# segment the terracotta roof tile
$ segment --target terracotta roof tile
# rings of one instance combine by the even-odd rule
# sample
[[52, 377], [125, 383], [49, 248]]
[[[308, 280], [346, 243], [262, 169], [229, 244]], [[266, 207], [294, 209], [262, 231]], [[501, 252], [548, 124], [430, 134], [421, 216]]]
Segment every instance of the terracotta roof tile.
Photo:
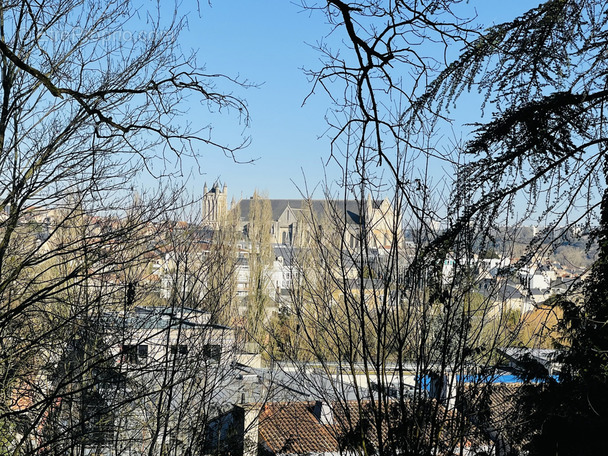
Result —
[[464, 397], [466, 401], [464, 410], [477, 425], [494, 440], [500, 439], [500, 441], [512, 448], [519, 448], [527, 443], [528, 439], [521, 435], [521, 426], [525, 424], [527, 420], [520, 408], [518, 398], [522, 395], [522, 387], [535, 388], [539, 385], [516, 383], [512, 384], [497, 384], [477, 386], [471, 385], [467, 390]]
[[330, 428], [319, 421], [313, 413], [314, 402], [296, 402], [292, 403], [275, 403], [264, 406], [260, 412], [259, 423], [259, 433], [260, 443], [273, 453], [294, 453], [298, 454], [311, 453], [334, 452], [338, 450], [338, 444]]
[[[366, 441], [373, 446], [378, 447], [378, 433], [375, 426], [374, 414], [367, 401], [359, 405], [354, 402], [332, 404], [332, 422], [324, 424], [314, 412], [315, 402], [272, 403], [264, 406], [259, 414], [259, 442], [268, 453], [277, 454], [336, 453], [342, 450], [355, 449], [363, 433]], [[388, 420], [382, 420], [382, 438], [385, 444], [392, 442], [397, 445], [408, 436], [396, 434], [414, 426], [411, 435], [418, 435], [417, 443], [411, 443], [422, 448], [431, 445], [436, 448], [439, 454], [451, 454], [462, 446], [470, 448], [480, 448], [488, 443], [476, 427], [456, 411], [449, 411], [433, 401], [424, 400], [416, 407], [407, 403], [408, 426], [404, 422], [397, 402], [389, 403]], [[441, 418], [441, 425], [433, 426], [432, 416]], [[429, 419], [421, 419], [420, 413]]]

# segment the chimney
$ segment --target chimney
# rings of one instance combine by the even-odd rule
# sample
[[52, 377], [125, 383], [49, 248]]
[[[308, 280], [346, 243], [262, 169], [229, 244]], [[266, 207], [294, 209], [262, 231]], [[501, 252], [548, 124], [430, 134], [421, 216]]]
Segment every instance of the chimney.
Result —
[[334, 423], [333, 414], [331, 409], [328, 403], [324, 401], [316, 401], [313, 409], [313, 413], [317, 419], [322, 424], [327, 425], [331, 425]]
[[243, 444], [243, 456], [257, 456], [258, 452], [259, 421], [259, 416], [261, 408], [259, 404], [253, 404], [251, 405], [242, 405], [241, 407], [244, 412], [244, 421]]

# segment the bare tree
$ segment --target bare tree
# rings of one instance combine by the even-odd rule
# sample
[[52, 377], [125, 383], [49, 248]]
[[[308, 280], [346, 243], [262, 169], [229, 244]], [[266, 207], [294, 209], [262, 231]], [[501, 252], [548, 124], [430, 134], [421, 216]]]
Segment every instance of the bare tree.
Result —
[[273, 259], [271, 241], [270, 243], [272, 217], [270, 201], [255, 192], [250, 202], [247, 229], [247, 239], [249, 246], [247, 265], [249, 277], [249, 292], [246, 298], [246, 316], [245, 329], [249, 340], [255, 343], [261, 343], [263, 324], [267, 318], [266, 314], [270, 299], [269, 294], [272, 285], [268, 278], [268, 268], [271, 264]]
[[[515, 343], [520, 327], [503, 300], [478, 294], [479, 280], [485, 268], [481, 253], [497, 247], [504, 258], [510, 254], [509, 233], [497, 225], [511, 220], [498, 211], [478, 212], [478, 219], [467, 218], [474, 193], [457, 193], [452, 200], [454, 185], [463, 180], [461, 164], [465, 159], [459, 150], [441, 151], [432, 130], [443, 111], [420, 109], [420, 98], [447, 65], [442, 56], [453, 46], [466, 46], [480, 34], [454, 12], [459, 2], [352, 2], [330, 1], [317, 4], [305, 3], [304, 8], [321, 10], [334, 26], [332, 34], [343, 38], [343, 48], [321, 47], [325, 66], [310, 72], [315, 89], [325, 88], [335, 105], [330, 122], [334, 130], [332, 156], [344, 169], [340, 195], [328, 190], [327, 215], [311, 219], [317, 245], [311, 250], [316, 268], [304, 260], [292, 298], [294, 304], [288, 315], [290, 334], [280, 336], [294, 344], [288, 353], [302, 368], [297, 372], [311, 390], [333, 405], [337, 417], [354, 406], [365, 422], [344, 420], [337, 431], [349, 436], [350, 448], [365, 454], [377, 451], [383, 454], [457, 454], [475, 450], [494, 451], [496, 442], [478, 437], [473, 410], [469, 390], [487, 388], [496, 374], [496, 348]], [[447, 167], [454, 175], [435, 173], [436, 167]]]
[[[599, 257], [581, 303], [579, 286], [568, 297], [552, 301], [563, 314], [561, 349], [565, 352], [566, 369], [561, 385], [546, 377], [548, 394], [531, 409], [536, 420], [531, 448], [535, 451], [598, 452], [606, 403], [600, 392], [605, 384], [605, 280], [603, 249], [605, 242], [605, 96], [606, 7], [603, 2], [547, 1], [509, 22], [478, 32], [456, 17], [453, 9], [459, 2], [331, 2], [305, 3], [303, 7], [322, 10], [346, 46], [339, 49], [320, 48], [326, 58], [324, 68], [310, 73], [316, 88], [323, 87], [338, 107], [331, 118], [335, 133], [332, 155], [344, 167], [343, 194], [359, 198], [361, 210], [367, 195], [390, 193], [415, 244], [406, 261], [394, 261], [377, 276], [386, 280], [386, 291], [401, 293], [400, 306], [388, 308], [365, 304], [363, 289], [347, 298], [349, 286], [339, 288], [345, 304], [331, 308], [331, 300], [317, 295], [317, 307], [302, 302], [302, 309], [321, 308], [328, 318], [320, 324], [351, 328], [351, 340], [338, 336], [330, 342], [342, 346], [341, 354], [356, 353], [363, 365], [354, 371], [381, 376], [386, 364], [370, 361], [384, 359], [375, 350], [391, 338], [379, 337], [383, 312], [400, 308], [396, 361], [409, 351], [415, 355], [413, 369], [418, 376], [431, 375], [450, 384], [457, 397], [470, 400], [468, 374], [494, 365], [495, 348], [508, 344], [519, 330], [508, 314], [496, 311], [494, 303], [473, 298], [481, 262], [474, 256], [496, 248], [507, 254], [513, 242], [508, 236], [530, 218], [547, 227], [532, 239], [518, 267], [535, 258], [562, 238], [556, 227], [600, 224], [594, 231], [600, 244]], [[463, 96], [471, 89], [479, 89], [483, 97], [480, 109], [491, 107], [495, 112], [488, 123], [478, 124], [471, 141], [441, 150], [435, 136], [457, 102], [471, 102]], [[405, 430], [400, 430], [399, 450], [419, 454], [426, 443]], [[382, 393], [370, 393], [379, 443], [386, 416], [379, 405]], [[358, 264], [361, 284], [370, 257], [368, 243], [350, 263]], [[453, 170], [453, 179], [440, 186], [428, 170], [440, 166]], [[438, 407], [422, 416], [434, 426], [442, 426], [442, 413]], [[329, 266], [345, 255], [343, 245], [327, 256]], [[451, 62], [445, 58], [454, 45], [464, 47], [460, 57]], [[496, 439], [498, 452], [517, 451], [517, 447]], [[311, 348], [319, 344], [312, 332], [305, 335]], [[424, 448], [432, 452], [442, 451], [437, 440]], [[353, 270], [343, 260], [333, 271]], [[477, 411], [466, 418], [478, 419], [484, 404], [477, 404]], [[441, 232], [432, 229], [436, 220], [444, 222]], [[577, 445], [581, 434], [586, 435], [584, 447]], [[361, 240], [369, 236], [369, 227], [362, 230]], [[318, 361], [326, 354], [313, 351]], [[442, 192], [450, 197], [431, 197]], [[422, 389], [412, 393], [424, 397]], [[366, 451], [363, 438], [358, 443]]]
[[[200, 396], [202, 389], [190, 389], [196, 370], [209, 363], [201, 352], [185, 379], [176, 380], [177, 363], [164, 363], [157, 383], [137, 380], [119, 367], [123, 357], [137, 357], [141, 341], [128, 342], [129, 313], [139, 304], [157, 303], [172, 309], [172, 322], [179, 328], [183, 320], [175, 317], [186, 306], [210, 311], [212, 297], [221, 294], [222, 280], [203, 275], [210, 260], [192, 259], [201, 252], [185, 256], [193, 263], [176, 262], [170, 297], [160, 297], [150, 261], [168, 241], [164, 233], [183, 229], [168, 218], [180, 215], [179, 194], [163, 183], [160, 191], [132, 199], [134, 184], [142, 172], [160, 178], [180, 175], [182, 159], [199, 159], [201, 148], [232, 156], [247, 140], [232, 145], [215, 142], [208, 125], [193, 125], [184, 118], [185, 101], [201, 103], [210, 113], [229, 111], [246, 124], [248, 115], [245, 103], [216, 85], [240, 85], [226, 76], [206, 74], [194, 56], [182, 54], [177, 42], [187, 19], [177, 9], [126, 1], [66, 1], [52, 2], [8, 1], [0, 6], [0, 71], [2, 78], [0, 123], [0, 371], [2, 375], [2, 443], [5, 453], [82, 454], [113, 440], [116, 454], [130, 447], [116, 430], [120, 419], [155, 412], [156, 425], [148, 431], [129, 420], [142, 442], [157, 437], [145, 450], [150, 454], [160, 453], [174, 416], [193, 394]], [[117, 325], [114, 316], [122, 312], [123, 331], [108, 331]], [[171, 396], [172, 387], [181, 388], [180, 399]], [[139, 415], [126, 413], [141, 406]], [[201, 338], [212, 334], [203, 330]]]

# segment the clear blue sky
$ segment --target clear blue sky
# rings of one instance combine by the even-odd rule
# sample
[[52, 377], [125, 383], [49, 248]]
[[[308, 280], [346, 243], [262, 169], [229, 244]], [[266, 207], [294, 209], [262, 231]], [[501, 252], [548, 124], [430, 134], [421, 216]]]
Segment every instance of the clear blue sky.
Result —
[[[204, 182], [211, 183], [218, 178], [229, 186], [229, 198], [249, 197], [257, 188], [272, 198], [298, 198], [299, 191], [296, 185], [303, 187], [306, 180], [310, 189], [327, 175], [330, 181], [339, 175], [336, 166], [323, 167], [329, 156], [329, 139], [325, 135], [327, 128], [324, 117], [331, 103], [325, 94], [319, 93], [302, 103], [311, 90], [311, 85], [301, 69], [320, 67], [318, 51], [309, 46], [324, 38], [331, 31], [322, 14], [302, 11], [301, 7], [285, 0], [252, 1], [248, 0], [223, 0], [214, 2], [211, 7], [201, 1], [200, 17], [195, 11], [189, 15], [189, 27], [182, 39], [182, 48], [197, 50], [199, 64], [204, 63], [209, 73], [221, 73], [260, 85], [243, 91], [235, 86], [233, 93], [246, 98], [253, 123], [243, 134], [251, 137], [251, 145], [239, 153], [238, 158], [243, 161], [254, 159], [254, 164], [237, 164], [216, 150], [200, 147], [200, 169], [194, 168], [188, 183], [189, 190], [195, 195], [200, 194]], [[463, 6], [463, 10], [471, 11], [476, 8], [479, 22], [487, 25], [510, 18], [539, 3], [521, 0], [507, 2], [495, 0], [477, 0]], [[219, 140], [236, 144], [244, 130], [234, 118], [227, 117], [219, 120], [198, 107], [186, 107], [191, 121], [206, 124], [211, 121]]]

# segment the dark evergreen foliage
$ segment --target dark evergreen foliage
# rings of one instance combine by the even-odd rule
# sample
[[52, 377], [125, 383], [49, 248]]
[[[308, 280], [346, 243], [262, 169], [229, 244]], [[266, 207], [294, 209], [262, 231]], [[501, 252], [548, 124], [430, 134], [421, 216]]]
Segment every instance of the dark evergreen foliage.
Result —
[[432, 106], [441, 110], [467, 90], [477, 87], [496, 109], [490, 122], [477, 125], [475, 137], [467, 143], [464, 151], [470, 158], [459, 182], [459, 200], [476, 192], [481, 196], [464, 211], [467, 223], [481, 213], [501, 207], [513, 207], [513, 196], [522, 193], [527, 194], [528, 211], [547, 214], [554, 226], [596, 216], [600, 205], [599, 227], [595, 232], [599, 245], [598, 258], [586, 283], [583, 301], [564, 296], [552, 302], [563, 310], [562, 339], [555, 342], [563, 354], [560, 360], [563, 364], [559, 382], [545, 374], [543, 387], [525, 387], [521, 405], [528, 413], [529, 419], [519, 425], [525, 450], [534, 455], [582, 455], [605, 453], [604, 433], [608, 426], [608, 257], [608, 193], [605, 189], [608, 168], [606, 118], [605, 110], [608, 99], [608, 11], [604, 0], [549, 0], [510, 22], [493, 27], [480, 36], [432, 85], [419, 106]]

